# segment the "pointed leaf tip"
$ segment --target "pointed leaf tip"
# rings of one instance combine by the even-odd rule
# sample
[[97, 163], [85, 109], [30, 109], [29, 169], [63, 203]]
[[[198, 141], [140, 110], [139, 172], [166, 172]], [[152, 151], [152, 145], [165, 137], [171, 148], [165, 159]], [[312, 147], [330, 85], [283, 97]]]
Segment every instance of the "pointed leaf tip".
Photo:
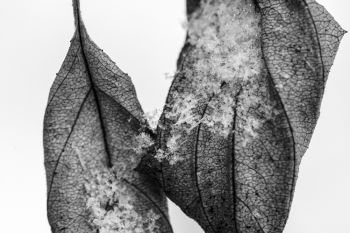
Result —
[[[235, 232], [255, 233], [259, 232], [282, 233], [288, 217], [291, 205], [300, 162], [310, 142], [318, 117], [326, 80], [342, 38], [345, 32], [328, 12], [313, 0], [257, 0], [245, 1], [217, 0], [211, 1], [187, 0], [188, 24], [188, 36], [178, 61], [178, 70], [169, 92], [158, 129], [158, 152], [156, 156], [162, 165], [154, 170], [168, 197], [188, 215], [199, 223], [206, 233]], [[158, 166], [150, 162], [145, 166]]]
[[75, 0], [73, 4], [77, 30], [72, 40], [68, 53], [58, 74], [51, 88], [44, 120], [44, 141], [45, 163], [48, 190], [47, 197], [47, 205], [48, 217], [52, 232], [81, 233], [110, 232], [115, 229], [127, 232], [173, 233], [169, 222], [167, 206], [165, 195], [155, 182], [146, 176], [134, 171], [141, 156], [135, 150], [135, 140], [143, 127], [143, 112], [137, 98], [135, 89], [129, 76], [120, 70], [115, 64], [88, 36], [80, 21], [79, 1]]

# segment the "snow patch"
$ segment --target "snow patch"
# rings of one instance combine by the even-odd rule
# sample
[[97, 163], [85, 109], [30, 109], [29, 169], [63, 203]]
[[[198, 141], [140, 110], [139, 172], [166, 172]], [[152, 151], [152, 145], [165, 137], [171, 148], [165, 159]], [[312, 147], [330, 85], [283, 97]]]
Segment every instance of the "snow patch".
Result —
[[[184, 68], [176, 75], [182, 75], [186, 77], [186, 85], [182, 91], [171, 93], [170, 111], [165, 111], [165, 117], [174, 123], [171, 129], [171, 135], [168, 139], [167, 151], [162, 151], [158, 158], [167, 158], [171, 163], [183, 160], [187, 158], [179, 158], [181, 145], [185, 142], [188, 134], [201, 124], [218, 136], [227, 137], [233, 133], [233, 120], [235, 116], [235, 111], [240, 112], [240, 126], [244, 131], [243, 135], [246, 139], [242, 140], [244, 146], [257, 136], [257, 130], [264, 121], [251, 115], [244, 119], [244, 113], [248, 113], [250, 107], [257, 107], [260, 103], [258, 97], [250, 94], [246, 86], [261, 78], [264, 68], [261, 51], [260, 34], [260, 13], [257, 12], [252, 0], [202, 0], [201, 5], [197, 11], [192, 14], [186, 25], [188, 32], [188, 41], [194, 48], [186, 55], [193, 63], [185, 63]], [[237, 95], [247, 95], [244, 103], [236, 106]]]
[[98, 170], [93, 171], [86, 176], [85, 188], [88, 196], [87, 203], [87, 208], [90, 212], [90, 224], [98, 229], [100, 233], [155, 233], [160, 232], [156, 222], [161, 217], [150, 210], [145, 215], [141, 215], [135, 208], [135, 204], [133, 202], [136, 198], [123, 179], [125, 170], [120, 170], [116, 168], [112, 169]]

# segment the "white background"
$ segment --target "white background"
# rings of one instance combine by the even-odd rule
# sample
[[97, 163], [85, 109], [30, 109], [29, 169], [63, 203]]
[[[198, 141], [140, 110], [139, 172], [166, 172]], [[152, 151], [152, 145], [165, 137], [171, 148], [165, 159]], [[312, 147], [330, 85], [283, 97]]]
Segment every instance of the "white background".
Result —
[[[46, 187], [43, 160], [42, 137], [42, 122], [49, 89], [69, 47], [69, 42], [73, 34], [73, 18], [70, 0], [0, 0], [0, 127], [0, 231], [6, 233], [16, 233], [27, 232], [46, 233], [50, 232], [46, 217]], [[140, 100], [145, 111], [162, 108], [171, 81], [164, 78], [166, 73], [174, 73], [175, 63], [186, 33], [181, 26], [185, 19], [185, 7], [184, 0], [81, 0], [83, 17], [91, 37], [119, 66], [132, 77]], [[349, 221], [350, 213], [350, 103], [350, 80], [348, 72], [350, 65], [350, 36], [346, 35], [344, 39], [330, 75], [321, 111], [321, 116], [309, 149], [302, 162], [293, 205], [285, 233], [350, 233]], [[319, 0], [335, 17], [344, 28], [350, 30], [350, 0]], [[182, 214], [174, 205], [170, 204], [171, 219], [176, 233], [200, 233], [204, 232], [194, 222]]]

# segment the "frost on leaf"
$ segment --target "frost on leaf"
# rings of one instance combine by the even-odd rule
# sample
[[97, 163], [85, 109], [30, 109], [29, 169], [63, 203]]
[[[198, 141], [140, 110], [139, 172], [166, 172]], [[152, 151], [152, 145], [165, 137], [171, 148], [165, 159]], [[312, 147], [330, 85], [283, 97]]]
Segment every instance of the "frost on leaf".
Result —
[[[191, 64], [183, 67], [177, 76], [190, 77], [184, 89], [171, 91], [168, 98], [170, 99], [167, 105], [172, 107], [164, 112], [164, 117], [173, 123], [171, 131], [172, 136], [168, 139], [167, 148], [168, 159], [170, 163], [186, 159], [178, 156], [182, 153], [177, 153], [189, 133], [200, 124], [206, 127], [213, 133], [226, 138], [232, 133], [232, 121], [235, 109], [247, 110], [253, 107], [257, 109], [264, 117], [250, 115], [248, 119], [239, 123], [245, 128], [245, 143], [248, 143], [256, 135], [256, 131], [263, 122], [269, 119], [269, 108], [274, 108], [250, 93], [258, 88], [264, 63], [261, 56], [260, 45], [260, 30], [259, 26], [260, 16], [254, 9], [251, 2], [222, 0], [218, 1], [203, 1], [200, 9], [192, 14], [187, 25], [188, 33], [187, 43], [193, 47], [191, 54]], [[240, 94], [245, 95], [246, 101], [236, 106], [236, 97]], [[249, 89], [245, 88], [249, 85]]]
[[58, 74], [51, 88], [44, 121], [44, 141], [45, 163], [47, 182], [47, 207], [48, 217], [52, 232], [57, 233], [94, 233], [98, 230], [102, 232], [119, 232], [172, 233], [168, 217], [166, 198], [159, 186], [154, 180], [134, 170], [141, 159], [141, 155], [135, 152], [137, 136], [147, 128], [144, 122], [142, 109], [137, 99], [134, 87], [129, 76], [121, 71], [109, 57], [91, 41], [80, 16], [79, 1], [73, 1], [76, 29], [68, 53]]
[[142, 153], [154, 144], [154, 140], [150, 137], [150, 135], [144, 132], [141, 133], [135, 137], [135, 143], [133, 148], [137, 154], [142, 155]]
[[123, 169], [113, 168], [108, 170], [95, 170], [86, 175], [85, 188], [88, 196], [87, 203], [87, 207], [90, 212], [90, 219], [91, 225], [96, 226], [100, 233], [155, 233], [160, 232], [159, 226], [156, 222], [161, 216], [153, 212], [152, 208], [143, 215], [135, 208], [138, 204], [133, 201], [138, 199], [124, 180], [130, 176], [123, 174]]
[[300, 162], [310, 141], [317, 119], [327, 76], [344, 32], [327, 11], [313, 0], [255, 0], [187, 0], [188, 9], [187, 38], [179, 57], [177, 70], [158, 126], [157, 157], [162, 162], [156, 169], [156, 175], [169, 198], [175, 203], [189, 216], [198, 222], [207, 233], [233, 232], [257, 233], [255, 232], [281, 233], [287, 220], [292, 200]]

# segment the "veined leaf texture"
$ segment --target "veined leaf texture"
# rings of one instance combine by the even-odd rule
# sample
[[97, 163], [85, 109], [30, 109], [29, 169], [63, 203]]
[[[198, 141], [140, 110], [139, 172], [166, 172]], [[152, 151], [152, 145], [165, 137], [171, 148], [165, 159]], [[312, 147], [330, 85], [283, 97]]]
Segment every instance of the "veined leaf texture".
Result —
[[140, 158], [134, 150], [134, 139], [144, 128], [143, 112], [137, 99], [134, 87], [129, 76], [121, 71], [109, 57], [91, 41], [80, 16], [79, 1], [73, 0], [76, 29], [68, 53], [51, 89], [44, 121], [44, 135], [45, 163], [47, 178], [47, 203], [48, 217], [52, 232], [80, 233], [97, 232], [152, 232], [172, 233], [168, 218], [166, 198], [160, 187], [155, 182], [133, 170]]
[[312, 0], [241, 0], [237, 1], [223, 0], [204, 1], [187, 0], [188, 30], [186, 41], [178, 61], [178, 70], [169, 92], [165, 108], [158, 127], [158, 148], [164, 155], [156, 173], [168, 197], [179, 206], [189, 216], [198, 222], [207, 233], [231, 232], [236, 233], [281, 233], [285, 227], [292, 201], [300, 162], [308, 146], [319, 115], [319, 111], [327, 77], [341, 39], [345, 32], [322, 6]]
[[[165, 194], [208, 233], [282, 233], [288, 217], [301, 160], [308, 146], [319, 115], [319, 111], [326, 81], [341, 39], [345, 32], [322, 6], [312, 0], [187, 0], [187, 37], [177, 63], [177, 71], [169, 92], [156, 134], [150, 132], [130, 78], [117, 67], [106, 54], [90, 40], [80, 16], [79, 0], [73, 0], [76, 30], [66, 58], [51, 88], [44, 123], [44, 142], [48, 192], [47, 204], [49, 221], [53, 232], [140, 232], [171, 233]], [[139, 136], [149, 134], [156, 144], [144, 149], [143, 154], [134, 148], [140, 148]]]

